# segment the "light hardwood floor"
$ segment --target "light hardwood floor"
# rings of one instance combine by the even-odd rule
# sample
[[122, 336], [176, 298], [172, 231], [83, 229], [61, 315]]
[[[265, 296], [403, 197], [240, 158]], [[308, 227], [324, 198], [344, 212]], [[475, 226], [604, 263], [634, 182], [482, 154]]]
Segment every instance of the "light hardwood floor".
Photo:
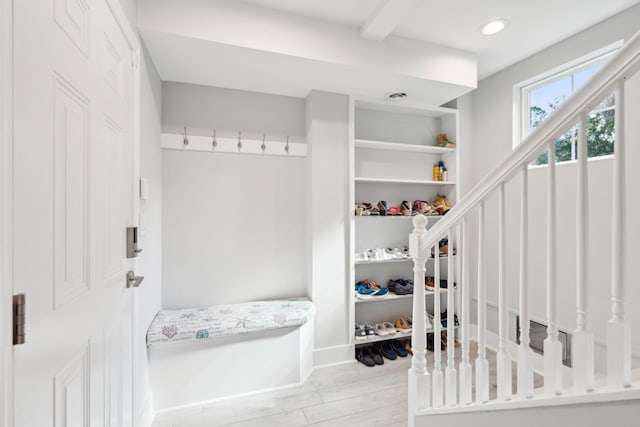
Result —
[[[324, 368], [316, 369], [303, 386], [211, 404], [202, 408], [168, 416], [157, 416], [153, 427], [217, 427], [221, 426], [248, 427], [294, 427], [310, 425], [320, 427], [340, 427], [375, 426], [398, 427], [407, 425], [407, 372], [410, 366], [410, 357], [390, 361], [385, 359], [385, 365], [370, 368], [356, 362]], [[491, 396], [495, 398], [495, 353], [488, 351], [487, 357], [491, 368]], [[433, 353], [428, 353], [428, 367], [433, 368]], [[542, 385], [542, 378], [536, 374], [535, 387]], [[471, 345], [471, 361], [475, 359], [476, 347]], [[443, 351], [443, 371], [446, 364], [446, 353]], [[456, 351], [456, 360], [461, 355]], [[515, 363], [513, 368], [515, 384]]]

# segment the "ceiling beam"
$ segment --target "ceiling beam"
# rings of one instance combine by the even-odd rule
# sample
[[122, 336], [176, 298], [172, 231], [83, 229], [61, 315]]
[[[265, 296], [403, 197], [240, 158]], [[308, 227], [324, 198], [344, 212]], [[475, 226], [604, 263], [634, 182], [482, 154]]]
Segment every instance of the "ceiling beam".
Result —
[[363, 38], [378, 41], [382, 41], [393, 32], [393, 31], [405, 17], [417, 7], [420, 2], [419, 0], [384, 0], [362, 26], [360, 30], [360, 34]]

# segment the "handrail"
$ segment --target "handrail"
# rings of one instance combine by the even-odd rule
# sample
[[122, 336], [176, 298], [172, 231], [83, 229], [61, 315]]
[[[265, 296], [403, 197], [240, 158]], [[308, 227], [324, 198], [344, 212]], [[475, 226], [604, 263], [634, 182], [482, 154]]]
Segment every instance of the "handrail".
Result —
[[633, 36], [607, 64], [564, 102], [539, 126], [534, 129], [514, 150], [514, 151], [476, 185], [435, 225], [428, 232], [421, 245], [421, 250], [427, 250], [437, 244], [438, 240], [443, 237], [446, 231], [462, 220], [465, 215], [497, 188], [500, 184], [508, 181], [511, 177], [519, 172], [522, 165], [531, 162], [548, 143], [557, 139], [569, 129], [580, 114], [589, 112], [612, 91], [617, 81], [621, 79], [627, 79], [640, 69], [640, 31]]

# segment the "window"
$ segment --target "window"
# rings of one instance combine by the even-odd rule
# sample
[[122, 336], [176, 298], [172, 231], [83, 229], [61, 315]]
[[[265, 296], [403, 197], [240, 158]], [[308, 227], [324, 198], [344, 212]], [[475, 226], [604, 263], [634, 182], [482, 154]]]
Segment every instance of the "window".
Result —
[[[520, 125], [519, 137], [514, 138], [516, 143], [521, 142], [533, 129], [539, 125], [563, 102], [575, 91], [588, 81], [595, 73], [601, 69], [611, 56], [617, 46], [611, 46], [586, 58], [564, 66], [516, 86], [516, 98], [519, 98], [521, 104], [519, 121]], [[612, 155], [614, 151], [614, 139], [615, 97], [613, 92], [587, 116], [587, 135], [588, 157], [595, 157]], [[577, 125], [556, 141], [556, 162], [563, 162], [576, 160], [577, 156]], [[548, 152], [544, 151], [537, 159], [533, 161], [531, 165], [543, 165], [548, 163]]]

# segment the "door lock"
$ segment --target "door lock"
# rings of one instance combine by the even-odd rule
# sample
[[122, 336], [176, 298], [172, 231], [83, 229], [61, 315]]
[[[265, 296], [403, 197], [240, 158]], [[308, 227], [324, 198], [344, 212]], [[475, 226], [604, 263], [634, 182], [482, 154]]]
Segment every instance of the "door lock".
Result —
[[126, 248], [127, 254], [127, 258], [134, 258], [138, 256], [138, 252], [139, 254], [143, 250], [138, 248], [138, 227], [127, 227], [126, 232], [126, 242], [127, 244]]
[[133, 287], [136, 288], [139, 286], [144, 279], [144, 276], [135, 276], [135, 275], [133, 271], [128, 271], [127, 276], [127, 282], [126, 287], [129, 288]]

